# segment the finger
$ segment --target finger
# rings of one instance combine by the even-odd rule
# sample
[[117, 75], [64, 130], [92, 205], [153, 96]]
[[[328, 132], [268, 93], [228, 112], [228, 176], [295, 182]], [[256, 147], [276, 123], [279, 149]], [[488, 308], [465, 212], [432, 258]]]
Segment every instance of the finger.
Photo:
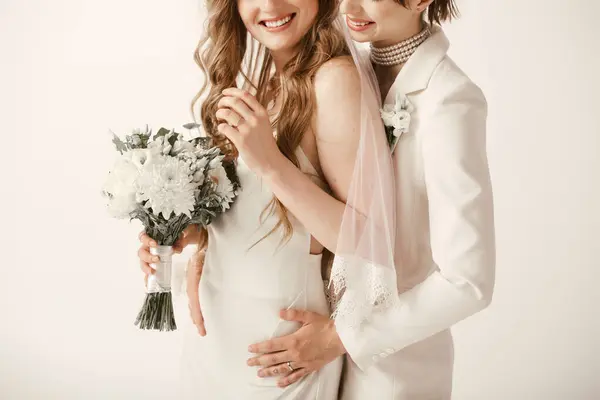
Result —
[[224, 121], [231, 126], [238, 127], [242, 123], [244, 119], [237, 112], [227, 108], [219, 108], [215, 114], [218, 120]]
[[190, 315], [194, 324], [197, 328], [198, 332], [201, 336], [206, 336], [206, 331], [200, 305], [198, 292], [197, 291], [188, 295], [189, 297], [189, 305]]
[[295, 343], [295, 339], [292, 334], [286, 336], [280, 337], [269, 340], [259, 343], [250, 345], [248, 349], [250, 353], [262, 354], [285, 350], [291, 348]]
[[221, 92], [226, 96], [230, 96], [238, 98], [244, 102], [254, 113], [254, 114], [265, 111], [264, 108], [256, 98], [248, 92], [244, 90], [236, 88], [227, 88]]
[[245, 120], [250, 120], [256, 117], [254, 112], [243, 99], [237, 97], [231, 96], [225, 96], [218, 102], [218, 107], [221, 109], [229, 109], [235, 112], [242, 118]]
[[145, 231], [142, 231], [138, 236], [138, 237], [140, 241], [144, 246], [151, 247], [156, 247], [157, 245], [156, 241], [151, 238], [150, 236], [145, 233]]
[[154, 255], [149, 252], [147, 247], [140, 247], [138, 251], [138, 258], [142, 261], [148, 264], [160, 262], [160, 257], [156, 255]]
[[270, 377], [277, 376], [284, 377], [289, 375], [292, 371], [290, 371], [287, 365], [287, 363], [283, 363], [272, 367], [263, 368], [258, 371], [258, 373], [257, 373], [259, 377]]
[[217, 128], [220, 133], [224, 135], [236, 144], [235, 142], [240, 138], [240, 134], [238, 130], [229, 125], [225, 123], [221, 123], [223, 124], [219, 124]]
[[288, 351], [281, 351], [279, 352], [271, 353], [248, 359], [247, 365], [252, 366], [260, 366], [269, 367], [289, 361], [293, 359]]
[[304, 310], [292, 309], [285, 309], [280, 311], [280, 318], [287, 321], [291, 321], [300, 322], [304, 324], [314, 321], [316, 317], [321, 315], [308, 311]]
[[143, 273], [147, 276], [155, 273], [154, 269], [147, 263], [143, 262], [145, 261], [140, 260], [140, 267]]
[[306, 375], [311, 372], [306, 368], [301, 368], [296, 370], [287, 376], [283, 378], [282, 378], [277, 382], [278, 386], [282, 388], [290, 385], [296, 382]]

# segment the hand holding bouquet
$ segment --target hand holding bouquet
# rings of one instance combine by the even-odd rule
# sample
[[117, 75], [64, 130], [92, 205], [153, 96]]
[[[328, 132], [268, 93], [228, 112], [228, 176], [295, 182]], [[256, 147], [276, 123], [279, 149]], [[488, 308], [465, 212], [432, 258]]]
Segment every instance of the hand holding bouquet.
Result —
[[[229, 209], [237, 195], [239, 184], [233, 161], [226, 159], [219, 149], [210, 146], [210, 139], [201, 137], [186, 141], [180, 133], [162, 128], [153, 136], [147, 127], [144, 131], [136, 130], [122, 140], [113, 133], [113, 140], [119, 155], [109, 174], [103, 189], [110, 215], [116, 218], [139, 219], [144, 226], [145, 232], [159, 244], [151, 250], [160, 257], [160, 262], [151, 266], [157, 271], [148, 278], [146, 298], [135, 322], [142, 329], [167, 331], [176, 330], [171, 293], [171, 264], [172, 246], [183, 231], [192, 223], [205, 228], [215, 217]], [[187, 129], [197, 128], [198, 124], [186, 124]]]

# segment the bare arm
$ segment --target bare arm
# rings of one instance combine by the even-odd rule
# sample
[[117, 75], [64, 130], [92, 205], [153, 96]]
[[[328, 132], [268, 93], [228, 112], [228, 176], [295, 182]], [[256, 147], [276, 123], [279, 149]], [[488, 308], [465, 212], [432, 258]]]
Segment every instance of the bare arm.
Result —
[[330, 250], [335, 251], [349, 187], [353, 172], [355, 159], [360, 136], [360, 79], [352, 61], [347, 59], [335, 59], [322, 66], [315, 78], [316, 115], [314, 128], [321, 168], [332, 191], [333, 197], [325, 192], [284, 157], [276, 159], [264, 176], [277, 197], [302, 223], [318, 241]]
[[[429, 207], [433, 258], [440, 268], [419, 285], [399, 295], [401, 307], [374, 314], [370, 320], [359, 329], [346, 328], [338, 329], [327, 317], [303, 310], [283, 310], [280, 316], [284, 320], [301, 322], [304, 326], [293, 334], [252, 345], [250, 351], [258, 354], [249, 361], [250, 365], [262, 365], [262, 376], [281, 376], [280, 382], [284, 385], [291, 384], [310, 372], [320, 368], [340, 354], [347, 352], [360, 369], [365, 370], [381, 359], [447, 328], [482, 309], [490, 303], [493, 291], [495, 262], [494, 227], [491, 186], [487, 163], [485, 139], [486, 104], [482, 93], [475, 86], [466, 86], [448, 95], [428, 121], [424, 132], [422, 152]], [[276, 364], [292, 359], [294, 365], [302, 369], [283, 377]]]

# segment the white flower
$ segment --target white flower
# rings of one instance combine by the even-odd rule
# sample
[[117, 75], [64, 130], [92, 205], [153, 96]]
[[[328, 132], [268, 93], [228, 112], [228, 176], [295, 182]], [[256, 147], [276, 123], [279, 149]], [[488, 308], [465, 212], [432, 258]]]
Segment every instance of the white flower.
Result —
[[405, 95], [398, 93], [394, 104], [385, 104], [380, 111], [385, 126], [391, 127], [395, 128], [393, 134], [397, 137], [403, 133], [407, 133], [409, 130], [413, 108], [412, 104], [410, 103]]
[[194, 194], [197, 185], [194, 184], [190, 175], [190, 170], [189, 163], [174, 157], [166, 156], [157, 156], [152, 163], [147, 163], [142, 170], [140, 175], [136, 182], [137, 196], [138, 202], [146, 201], [145, 208], [151, 208], [154, 215], [159, 216], [161, 213], [164, 218], [168, 220], [173, 212], [177, 216], [185, 214], [190, 217], [195, 205], [195, 198]]
[[196, 148], [193, 144], [185, 140], [176, 140], [172, 147], [171, 154], [175, 156], [181, 155], [190, 158], [195, 158], [195, 154]]
[[217, 167], [222, 166], [222, 161], [224, 158], [223, 154], [218, 156], [214, 157], [210, 162], [209, 166], [211, 170], [212, 169], [217, 168]]
[[206, 167], [208, 163], [208, 158], [204, 157], [197, 159], [194, 164], [194, 168], [200, 170], [204, 170]]
[[136, 196], [134, 192], [126, 196], [118, 196], [114, 197], [108, 196], [107, 208], [109, 215], [114, 218], [121, 219], [129, 218], [131, 213], [136, 209], [138, 205], [136, 201]]
[[386, 134], [392, 153], [401, 135], [409, 132], [411, 119], [411, 112], [413, 111], [413, 107], [405, 95], [397, 92], [394, 104], [385, 104], [380, 111], [381, 116], [385, 126], [393, 129], [386, 129]]
[[154, 149], [158, 150], [161, 154], [165, 155], [169, 155], [171, 151], [172, 147], [169, 140], [173, 135], [172, 131], [171, 133], [158, 137], [148, 144], [148, 149]]
[[107, 206], [110, 215], [116, 218], [127, 218], [132, 211], [137, 207], [135, 183], [139, 175], [139, 170], [135, 164], [130, 160], [127, 153], [117, 159], [107, 178], [102, 190], [107, 200]]
[[381, 110], [380, 111], [382, 119], [383, 119], [384, 125], [389, 126], [393, 126], [395, 113], [395, 106], [390, 104], [385, 104]]
[[409, 131], [411, 116], [409, 112], [405, 110], [401, 110], [396, 113], [393, 119], [393, 123], [391, 124], [394, 128], [394, 135], [398, 137], [403, 133], [407, 133]]
[[131, 133], [132, 136], [137, 135], [148, 135], [150, 134], [150, 130], [148, 126], [147, 124], [143, 129], [140, 128], [134, 128]]
[[193, 181], [196, 182], [202, 183], [204, 180], [204, 172], [206, 167], [208, 163], [208, 159], [205, 157], [198, 159], [193, 162], [191, 167], [192, 171], [195, 171], [193, 177]]
[[227, 174], [221, 163], [223, 156], [218, 156], [210, 162], [210, 168], [208, 173], [209, 177], [215, 185], [215, 192], [221, 197], [222, 201], [221, 205], [223, 210], [228, 210], [235, 196], [234, 186], [227, 176]]
[[133, 149], [123, 154], [127, 155], [133, 164], [140, 170], [142, 169], [145, 164], [153, 161], [153, 159], [160, 155], [159, 149], [155, 148], [150, 148], [144, 149], [138, 148], [140, 149]]

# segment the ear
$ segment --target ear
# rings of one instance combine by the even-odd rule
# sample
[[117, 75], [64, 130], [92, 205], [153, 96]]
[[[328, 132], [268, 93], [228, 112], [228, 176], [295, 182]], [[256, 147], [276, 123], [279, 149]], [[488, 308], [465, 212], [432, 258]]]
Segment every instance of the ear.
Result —
[[411, 9], [419, 13], [421, 13], [425, 11], [434, 0], [413, 0], [409, 3], [411, 3]]

